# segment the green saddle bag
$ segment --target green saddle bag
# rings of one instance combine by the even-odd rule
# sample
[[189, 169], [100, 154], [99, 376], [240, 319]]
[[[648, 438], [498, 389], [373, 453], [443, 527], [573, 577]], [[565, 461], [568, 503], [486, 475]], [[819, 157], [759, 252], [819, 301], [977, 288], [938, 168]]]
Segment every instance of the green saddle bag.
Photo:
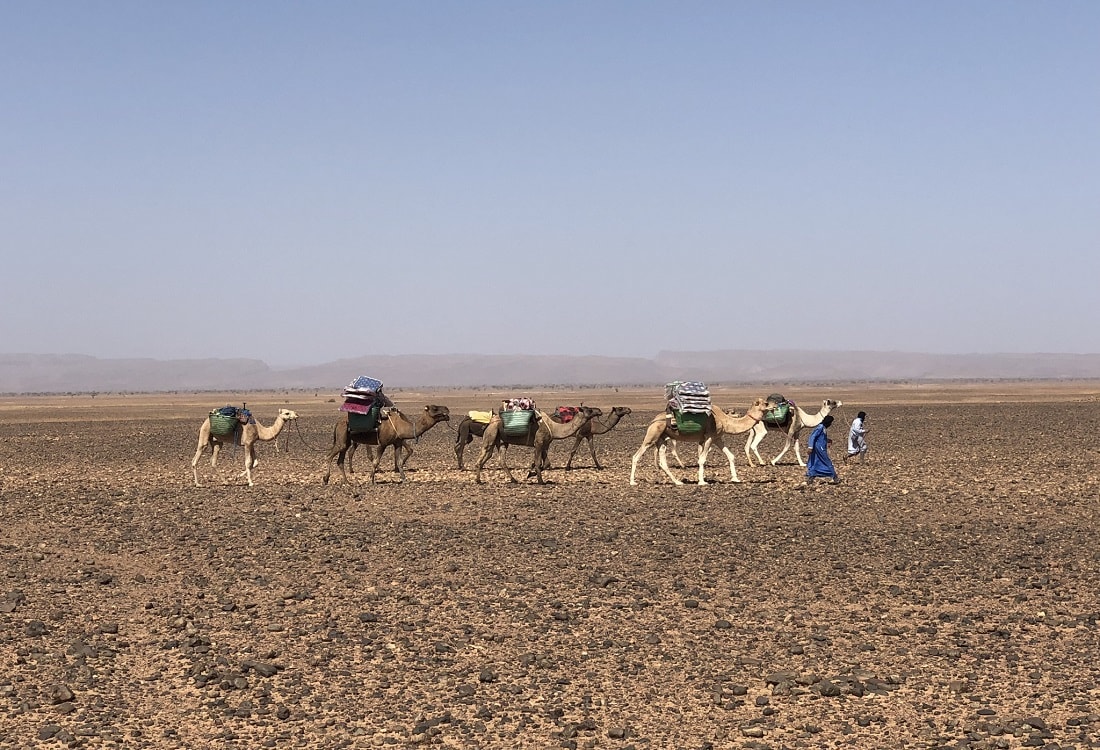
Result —
[[676, 426], [678, 431], [686, 434], [699, 432], [705, 429], [709, 415], [705, 413], [675, 411], [674, 414]]
[[768, 400], [779, 405], [765, 412], [763, 419], [764, 422], [774, 425], [783, 425], [789, 420], [791, 406], [787, 399], [781, 394], [772, 394], [768, 396]]

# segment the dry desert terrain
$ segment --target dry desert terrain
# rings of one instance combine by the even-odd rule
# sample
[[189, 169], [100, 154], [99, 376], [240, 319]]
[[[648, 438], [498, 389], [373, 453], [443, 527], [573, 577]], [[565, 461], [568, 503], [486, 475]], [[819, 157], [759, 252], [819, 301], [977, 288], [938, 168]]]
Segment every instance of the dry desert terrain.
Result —
[[[844, 401], [831, 431], [842, 484], [805, 486], [792, 454], [776, 467], [749, 465], [740, 438], [731, 439], [741, 483], [732, 483], [724, 456], [712, 453], [706, 486], [672, 486], [645, 457], [638, 487], [628, 487], [630, 460], [648, 420], [663, 408], [661, 388], [499, 392], [486, 390], [390, 391], [409, 415], [430, 403], [447, 405], [453, 417], [420, 438], [402, 484], [387, 454], [376, 484], [320, 481], [338, 405], [334, 392], [7, 397], [0, 400], [0, 747], [122, 748], [711, 748], [1087, 748], [1100, 746], [1100, 383], [992, 382], [955, 385], [867, 384], [713, 389], [715, 404], [743, 411], [754, 397], [778, 390], [813, 412], [825, 397]], [[554, 444], [547, 484], [509, 484], [493, 459], [482, 486], [454, 464], [454, 426], [467, 409], [491, 409], [503, 395], [532, 395], [542, 408], [579, 403], [634, 412], [597, 441], [603, 471], [582, 451], [572, 472], [561, 469], [571, 441]], [[284, 407], [300, 413], [278, 448], [265, 442], [251, 489], [238, 476], [242, 454], [227, 448], [216, 471], [200, 463], [204, 486], [194, 487], [190, 465], [199, 425], [211, 408], [243, 399], [265, 425]], [[861, 408], [869, 413], [871, 451], [865, 464], [841, 464], [847, 424]], [[684, 479], [694, 479], [694, 450], [681, 446]], [[777, 454], [782, 440], [771, 434], [761, 446], [766, 458]], [[529, 450], [512, 449], [512, 464], [526, 463]]]

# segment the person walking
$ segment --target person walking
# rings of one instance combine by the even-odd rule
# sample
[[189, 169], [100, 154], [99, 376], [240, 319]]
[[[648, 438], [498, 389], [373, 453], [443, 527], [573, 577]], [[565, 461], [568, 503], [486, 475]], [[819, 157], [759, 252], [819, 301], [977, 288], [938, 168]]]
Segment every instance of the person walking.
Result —
[[809, 438], [806, 483], [811, 485], [816, 477], [829, 477], [832, 483], [837, 485], [840, 481], [828, 452], [828, 446], [832, 441], [828, 438], [827, 429], [835, 419], [831, 414], [824, 417], [821, 423], [814, 429]]
[[858, 455], [860, 459], [860, 462], [864, 462], [868, 447], [865, 436], [869, 429], [865, 426], [866, 412], [860, 411], [855, 419], [852, 423], [849, 432], [847, 453], [844, 458], [845, 462]]

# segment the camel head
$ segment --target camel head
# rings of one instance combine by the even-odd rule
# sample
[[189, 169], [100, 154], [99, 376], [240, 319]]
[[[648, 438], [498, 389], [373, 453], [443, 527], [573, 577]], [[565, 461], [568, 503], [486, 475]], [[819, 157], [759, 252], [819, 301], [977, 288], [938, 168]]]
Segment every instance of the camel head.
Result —
[[750, 415], [758, 420], [762, 418], [763, 414], [767, 411], [775, 408], [778, 404], [765, 398], [756, 398], [745, 414]]
[[578, 407], [578, 413], [584, 415], [589, 419], [598, 417], [602, 415], [602, 410], [597, 407], [590, 407], [582, 405]]
[[298, 418], [298, 414], [292, 410], [286, 409], [280, 409], [278, 416], [285, 421], [290, 421], [294, 420]]
[[437, 423], [441, 421], [449, 421], [450, 419], [448, 407], [437, 405], [427, 405], [425, 408], [425, 412], [434, 423]]
[[612, 408], [612, 415], [618, 415], [620, 418], [625, 416], [631, 414], [631, 409], [628, 407], [623, 407], [617, 406]]
[[825, 399], [823, 402], [823, 411], [827, 413], [833, 410], [842, 406], [842, 402], [838, 400]]

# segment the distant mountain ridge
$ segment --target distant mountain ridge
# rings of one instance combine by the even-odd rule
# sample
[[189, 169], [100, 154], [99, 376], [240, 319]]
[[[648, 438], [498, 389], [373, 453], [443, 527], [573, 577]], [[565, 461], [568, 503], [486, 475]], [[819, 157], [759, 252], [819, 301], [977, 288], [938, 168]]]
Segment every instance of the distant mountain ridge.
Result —
[[652, 358], [558, 355], [370, 355], [303, 367], [275, 368], [255, 359], [104, 359], [83, 355], [0, 354], [0, 394], [318, 389], [337, 391], [359, 374], [372, 375], [394, 388], [507, 386], [652, 385], [679, 379], [719, 383], [789, 384], [831, 382], [1020, 379], [1100, 379], [1100, 354], [931, 354], [896, 352], [861, 352], [727, 350], [721, 351], [665, 351]]

